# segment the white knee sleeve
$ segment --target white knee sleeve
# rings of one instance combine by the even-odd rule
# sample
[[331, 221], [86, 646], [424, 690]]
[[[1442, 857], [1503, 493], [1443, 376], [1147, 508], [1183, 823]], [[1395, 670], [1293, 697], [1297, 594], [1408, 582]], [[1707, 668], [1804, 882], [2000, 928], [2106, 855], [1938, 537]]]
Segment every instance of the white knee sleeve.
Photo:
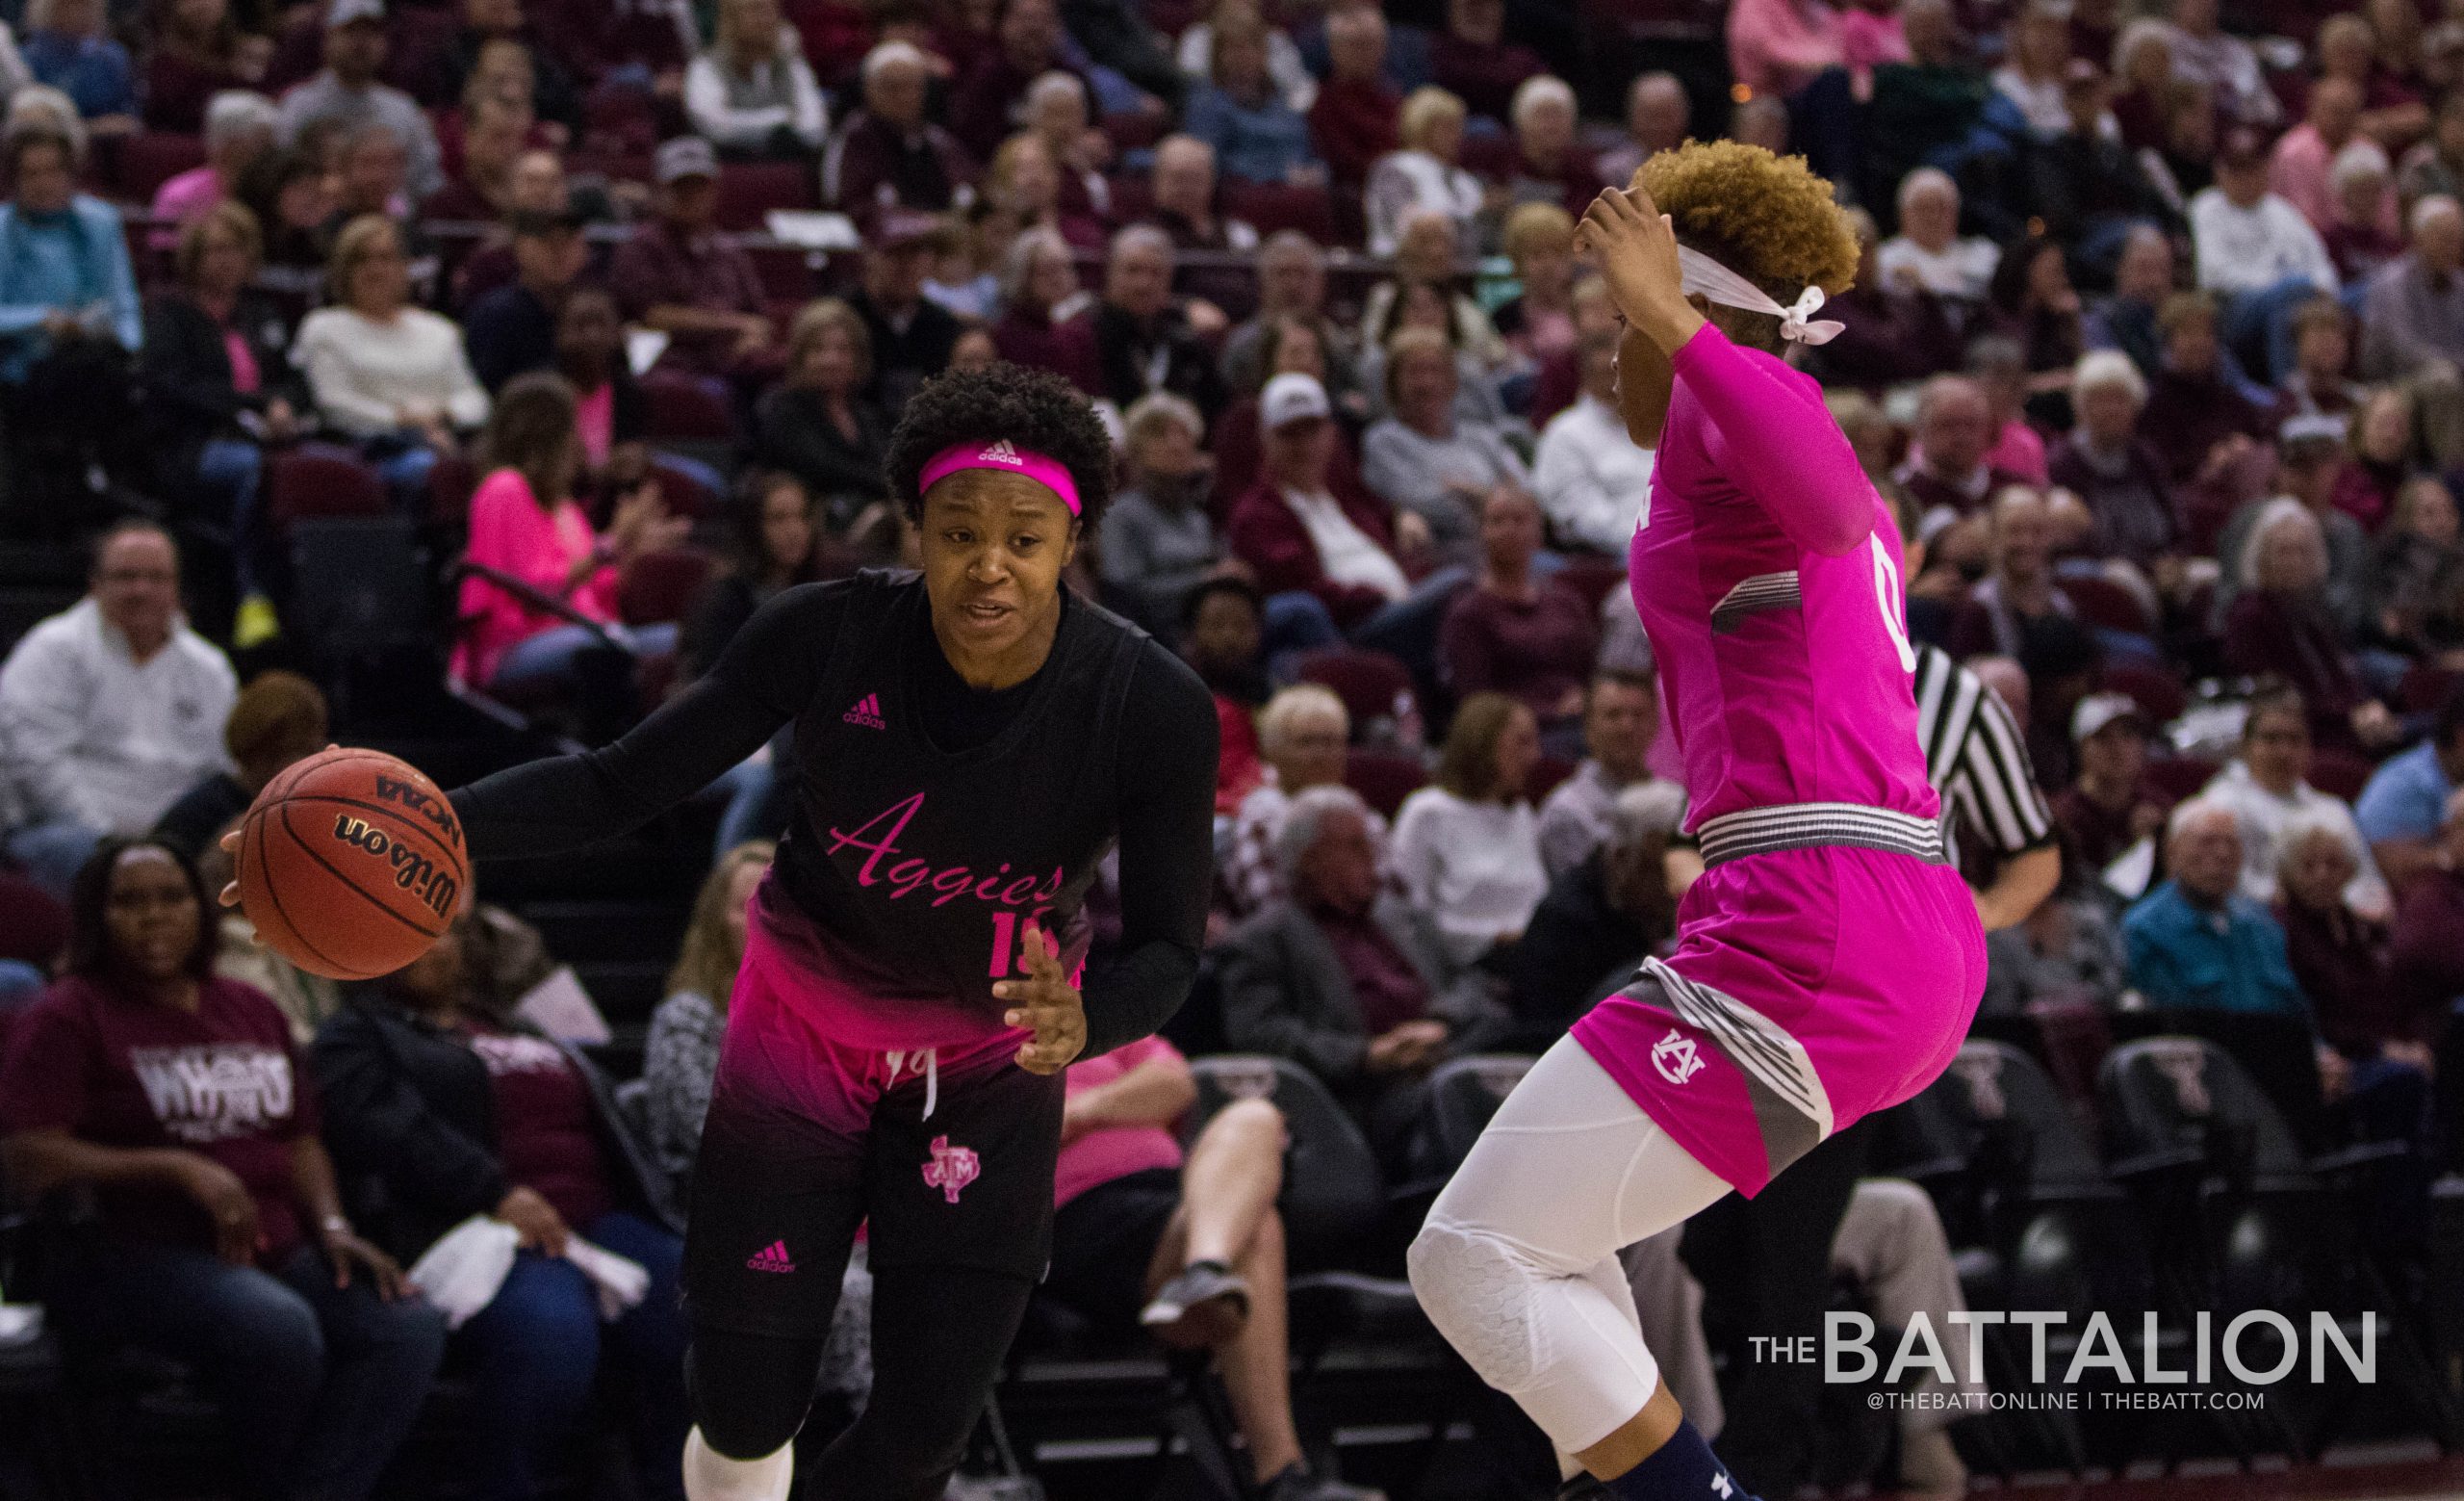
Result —
[[786, 1501], [792, 1486], [794, 1457], [792, 1441], [772, 1454], [749, 1461], [731, 1460], [710, 1448], [698, 1426], [691, 1431], [683, 1454], [683, 1481], [688, 1501]]
[[1658, 1365], [1635, 1329], [1630, 1303], [1610, 1298], [1588, 1272], [1567, 1276], [1552, 1272], [1498, 1236], [1432, 1217], [1414, 1241], [1408, 1257], [1411, 1281], [1424, 1308], [1442, 1333], [1488, 1384], [1513, 1397], [1565, 1454], [1578, 1453], [1601, 1441], [1640, 1410], [1659, 1385]]

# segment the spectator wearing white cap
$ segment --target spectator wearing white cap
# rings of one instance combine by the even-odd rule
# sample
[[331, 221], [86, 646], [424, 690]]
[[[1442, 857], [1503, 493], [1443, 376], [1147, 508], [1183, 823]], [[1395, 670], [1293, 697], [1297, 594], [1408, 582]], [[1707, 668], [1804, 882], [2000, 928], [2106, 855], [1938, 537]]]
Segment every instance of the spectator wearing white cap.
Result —
[[383, 0], [333, 0], [324, 16], [323, 70], [282, 95], [280, 119], [284, 143], [295, 145], [309, 126], [334, 120], [346, 136], [371, 123], [391, 128], [409, 154], [406, 188], [414, 202], [426, 198], [445, 184], [440, 149], [426, 116], [408, 94], [375, 81], [388, 51]]
[[803, 56], [798, 33], [783, 20], [777, 0], [719, 0], [712, 44], [693, 60], [684, 76], [684, 104], [694, 129], [731, 157], [794, 159], [819, 152], [828, 134], [824, 105], [813, 71]]
[[831, 142], [822, 164], [823, 201], [852, 214], [867, 214], [892, 206], [938, 213], [958, 202], [974, 170], [965, 151], [948, 131], [925, 117], [931, 62], [911, 42], [894, 39], [879, 43], [866, 54], [861, 70], [862, 103]]
[[2082, 876], [2106, 871], [2142, 841], [2154, 839], [2162, 830], [2168, 801], [2144, 780], [2150, 726], [2136, 701], [2124, 693], [2103, 692], [2087, 695], [2074, 709], [2070, 728], [2077, 775], [2072, 783], [2052, 800], [2052, 815], [2063, 841], [2066, 867]]

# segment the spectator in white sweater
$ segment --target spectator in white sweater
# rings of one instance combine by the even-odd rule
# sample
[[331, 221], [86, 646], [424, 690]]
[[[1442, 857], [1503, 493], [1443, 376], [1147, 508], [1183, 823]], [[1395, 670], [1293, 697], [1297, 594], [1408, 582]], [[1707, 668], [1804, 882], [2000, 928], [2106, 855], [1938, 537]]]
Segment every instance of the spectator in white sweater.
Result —
[[127, 522], [107, 532], [96, 547], [89, 595], [72, 608], [36, 624], [0, 663], [0, 782], [7, 784], [0, 804], [13, 805], [5, 845], [40, 884], [64, 895], [75, 872], [106, 834], [141, 835], [192, 785], [229, 767], [220, 733], [237, 694], [236, 675], [220, 652], [188, 628], [180, 613], [178, 557], [169, 535], [152, 523]]
[[2292, 203], [2268, 191], [2269, 151], [2254, 133], [2238, 131], [2228, 136], [2218, 157], [2215, 185], [2194, 195], [2189, 206], [2197, 285], [2225, 300], [2223, 337], [2262, 384], [2272, 385], [2295, 368], [2297, 343], [2292, 326], [2292, 312], [2318, 294], [2338, 292], [2339, 276], [2320, 234]]
[[1962, 198], [1956, 183], [1944, 170], [1922, 167], [1905, 176], [1896, 194], [1901, 230], [1880, 247], [1876, 264], [1883, 287], [1892, 290], [1928, 293], [1962, 303], [1981, 304], [1986, 298], [2000, 259], [2000, 250], [1989, 238], [1958, 236]]
[[1534, 487], [1555, 541], [1562, 547], [1584, 549], [1623, 558], [1646, 505], [1656, 457], [1654, 451], [1634, 445], [1615, 402], [1615, 362], [1620, 331], [1611, 326], [1586, 332], [1579, 344], [1581, 390], [1575, 403], [1550, 421], [1539, 440], [1534, 464]]
[[1512, 951], [1548, 887], [1538, 842], [1538, 821], [1526, 790], [1540, 757], [1539, 725], [1529, 710], [1506, 695], [1485, 692], [1469, 695], [1458, 709], [1441, 756], [1436, 784], [1412, 793], [1399, 810], [1388, 854], [1388, 870], [1413, 906], [1432, 916], [1448, 957], [1457, 964], [1496, 964]]
[[399, 231], [387, 218], [368, 214], [345, 225], [330, 255], [329, 279], [338, 304], [319, 309], [304, 320], [296, 339], [294, 363], [303, 372], [320, 417], [325, 425], [356, 441], [378, 469], [407, 514], [424, 507], [428, 477], [439, 458], [458, 451], [463, 434], [478, 428], [486, 419], [489, 401], [466, 359], [461, 332], [453, 323], [410, 303], [409, 269]]
[[828, 135], [823, 97], [795, 30], [783, 23], [778, 0], [725, 0], [717, 7], [714, 43], [691, 62], [684, 76], [684, 104], [694, 131], [729, 156], [739, 158], [808, 158], [819, 154]]

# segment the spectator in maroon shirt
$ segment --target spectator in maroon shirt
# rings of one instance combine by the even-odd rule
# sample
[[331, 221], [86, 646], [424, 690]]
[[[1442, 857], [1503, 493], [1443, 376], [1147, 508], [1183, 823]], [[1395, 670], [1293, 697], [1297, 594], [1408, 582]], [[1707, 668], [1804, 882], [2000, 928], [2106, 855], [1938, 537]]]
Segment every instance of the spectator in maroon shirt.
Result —
[[1042, 142], [1061, 177], [1060, 206], [1063, 213], [1096, 221], [1108, 233], [1113, 226], [1113, 197], [1102, 169], [1111, 157], [1110, 138], [1091, 126], [1087, 85], [1074, 74], [1055, 70], [1039, 77], [1029, 91], [1027, 128]]
[[1363, 1123], [1385, 1160], [1398, 1164], [1418, 1114], [1427, 1072], [1450, 1057], [1476, 1052], [1503, 1036], [1510, 1017], [1480, 972], [1450, 962], [1431, 918], [1381, 888], [1378, 843], [1365, 803], [1347, 787], [1321, 787], [1295, 796], [1275, 841], [1289, 897], [1271, 902], [1234, 930], [1222, 949], [1224, 1024], [1233, 1048], [1289, 1057], [1326, 1082]]
[[[632, 1409], [622, 1428], [633, 1443], [643, 1495], [682, 1501], [680, 1459], [688, 1419], [681, 1376], [686, 1333], [677, 1291], [683, 1245], [666, 1187], [618, 1108], [611, 1084], [573, 1048], [486, 1014], [465, 967], [464, 922], [409, 966], [363, 993], [320, 1030], [313, 1054], [335, 1153], [382, 1208], [369, 1223], [402, 1257], [414, 1258], [468, 1219], [486, 1215], [518, 1230], [523, 1248], [495, 1298], [455, 1331], [452, 1340], [476, 1387], [466, 1461], [479, 1494], [511, 1498], [536, 1495], [590, 1401], [603, 1350], [626, 1368]], [[598, 1285], [563, 1254], [575, 1236], [634, 1261], [651, 1274], [647, 1295], [603, 1327]]]
[[682, 74], [698, 43], [690, 7], [676, 0], [529, 0], [530, 17], [538, 32], [543, 49], [556, 56], [586, 82], [603, 83], [621, 69], [648, 76], [651, 93], [680, 105]]
[[1070, 71], [1062, 51], [1065, 35], [1056, 0], [1003, 0], [991, 46], [976, 62], [954, 91], [950, 111], [950, 128], [960, 142], [979, 160], [987, 158], [1009, 135], [1025, 123], [1024, 103], [1035, 81], [1049, 70]]
[[2163, 350], [2160, 368], [2150, 379], [2148, 402], [2141, 416], [2141, 428], [2164, 455], [2171, 482], [2218, 482], [2270, 429], [2268, 414], [2244, 396], [2225, 376], [2215, 300], [2205, 292], [2180, 292], [2165, 301], [2157, 319]]
[[2434, 1019], [2445, 1014], [2450, 1002], [2464, 997], [2464, 790], [2459, 790], [2446, 802], [2434, 864], [2410, 887], [2394, 925], [2390, 958], [2394, 981], [2414, 1014]]
[[1989, 570], [1954, 616], [1947, 650], [1959, 660], [1983, 654], [2017, 657], [2030, 623], [2050, 615], [2076, 616], [2074, 608], [2052, 569], [2055, 517], [2043, 492], [2023, 484], [1999, 489], [1988, 510]]
[[2172, 552], [2180, 526], [2162, 454], [2141, 435], [2141, 418], [2147, 395], [2146, 383], [2125, 354], [2116, 349], [2098, 349], [2083, 357], [2075, 368], [2070, 396], [2078, 425], [2056, 443], [2046, 461], [2050, 482], [2079, 496], [2094, 521], [2090, 547], [2096, 556], [2125, 559], [2146, 570]]
[[575, 130], [583, 124], [581, 94], [557, 54], [544, 48], [529, 27], [523, 0], [463, 0], [461, 23], [424, 69], [425, 77], [416, 81], [412, 93], [424, 105], [434, 110], [460, 98], [485, 49], [493, 42], [510, 42], [522, 46], [528, 57], [534, 84], [533, 103], [539, 116]]
[[109, 839], [80, 870], [70, 893], [71, 938], [64, 977], [12, 1027], [10, 1055], [0, 1073], [0, 1137], [13, 1189], [34, 1203], [60, 1190], [90, 1190], [101, 1214], [97, 1229], [53, 1262], [46, 1302], [65, 1345], [79, 1358], [135, 1343], [191, 1363], [222, 1414], [244, 1501], [366, 1497], [414, 1421], [444, 1352], [444, 1319], [410, 1294], [396, 1262], [358, 1235], [343, 1211], [330, 1160], [317, 1135], [318, 1110], [280, 1010], [259, 990], [214, 976], [215, 926], [195, 869], [168, 847], [149, 840]]
[[1377, 159], [1399, 149], [1399, 121], [1402, 98], [1383, 77], [1389, 30], [1383, 16], [1373, 6], [1351, 6], [1332, 12], [1324, 22], [1331, 72], [1322, 83], [1309, 114], [1312, 142], [1337, 186], [1358, 191]]
[[1886, 284], [1878, 266], [1879, 235], [1871, 216], [1859, 207], [1844, 210], [1860, 246], [1860, 268], [1850, 290], [1826, 302], [1822, 316], [1843, 323], [1842, 331], [1826, 344], [1810, 349], [1808, 367], [1827, 383], [1877, 390], [1954, 370], [1962, 360], [1959, 337], [1939, 297], [1917, 286]]
[[1516, 90], [1527, 79], [1546, 72], [1546, 64], [1535, 51], [1504, 40], [1505, 0], [1448, 0], [1445, 28], [1431, 39], [1430, 58], [1434, 83], [1463, 100], [1469, 113], [1503, 122], [1509, 117]]
[[1001, 275], [1002, 317], [992, 325], [991, 335], [1002, 359], [1027, 367], [1053, 371], [1092, 396], [1098, 392], [1102, 378], [1091, 342], [1077, 334], [1078, 316], [1088, 302], [1067, 243], [1054, 230], [1029, 229], [1013, 242], [1005, 255]]
[[921, 50], [905, 40], [888, 40], [870, 49], [862, 65], [863, 106], [852, 116], [827, 147], [822, 166], [823, 201], [853, 214], [867, 215], [891, 207], [937, 211], [948, 209], [974, 172], [965, 150], [951, 133], [925, 117], [930, 63]]
[[1585, 686], [1599, 650], [1598, 613], [1570, 590], [1533, 575], [1532, 564], [1544, 537], [1538, 504], [1523, 490], [1502, 485], [1488, 492], [1480, 515], [1481, 564], [1474, 586], [1459, 593], [1450, 607], [1440, 635], [1439, 661], [1446, 683], [1459, 696], [1491, 690], [1511, 694], [1531, 711], [1552, 747], [1579, 752]]
[[2345, 899], [2346, 889], [2361, 868], [2348, 832], [2338, 824], [2298, 815], [2281, 836], [2274, 918], [2284, 930], [2294, 975], [2311, 1003], [2322, 1037], [2354, 1063], [2382, 1057], [2426, 1070], [2430, 1063], [2429, 1046], [2446, 1021], [2444, 1005], [2419, 1015], [2389, 983], [2389, 931], [2385, 923], [2359, 917]]
[[1007, 215], [1022, 228], [1033, 227], [1056, 231], [1075, 249], [1100, 249], [1108, 240], [1105, 227], [1098, 220], [1066, 211], [1062, 200], [1062, 177], [1041, 137], [1023, 131], [1009, 138], [995, 153], [986, 174], [983, 190], [994, 212]]
[[2340, 748], [2383, 747], [2401, 736], [2400, 728], [2383, 705], [2368, 695], [2357, 678], [2326, 603], [2327, 551], [2322, 525], [2297, 499], [2284, 498], [2270, 502], [2252, 524], [2239, 561], [2245, 587], [2227, 611], [2222, 632], [2225, 667], [2236, 674], [2275, 676], [2299, 691], [2305, 703], [2315, 740]]
[[142, 120], [148, 130], [192, 136], [202, 130], [206, 107], [214, 93], [228, 90], [262, 89], [273, 46], [267, 37], [242, 32], [233, 14], [230, 0], [157, 0], [152, 9], [154, 47], [147, 65]]
[[2065, 847], [2064, 869], [2101, 873], [2143, 840], [2156, 841], [2169, 808], [2167, 800], [2144, 781], [2149, 729], [2143, 711], [2126, 694], [2108, 692], [2088, 695], [2074, 709], [2070, 728], [2077, 772], [2074, 782], [2052, 799], [2051, 809]]
[[759, 277], [744, 250], [724, 241], [716, 231], [717, 162], [712, 147], [697, 138], [681, 137], [663, 143], [656, 156], [656, 212], [615, 255], [611, 280], [628, 317], [671, 338], [661, 362], [697, 375], [720, 375], [774, 362], [774, 336]]
[[2351, 317], [2335, 298], [2323, 296], [2300, 305], [2292, 316], [2296, 353], [2294, 368], [2278, 382], [2278, 421], [2297, 416], [2350, 416], [2363, 401], [2368, 389], [2348, 376], [2352, 352]]
[[1896, 477], [1921, 515], [1942, 508], [1963, 517], [1978, 514], [2004, 487], [2027, 482], [2020, 477], [1989, 466], [1987, 456], [1995, 439], [1989, 398], [1976, 381], [1965, 376], [1944, 375], [1927, 381], [1920, 395], [1912, 455]]

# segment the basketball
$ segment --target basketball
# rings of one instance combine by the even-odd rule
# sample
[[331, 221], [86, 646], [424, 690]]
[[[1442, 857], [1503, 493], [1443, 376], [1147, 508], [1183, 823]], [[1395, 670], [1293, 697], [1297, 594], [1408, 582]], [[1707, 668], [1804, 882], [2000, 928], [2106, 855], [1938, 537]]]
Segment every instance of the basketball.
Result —
[[236, 871], [242, 905], [264, 944], [304, 970], [338, 980], [361, 980], [392, 972], [412, 962], [445, 932], [457, 913], [469, 877], [461, 829], [444, 793], [426, 776], [398, 759], [372, 750], [334, 747], [282, 771], [261, 791], [243, 823]]

